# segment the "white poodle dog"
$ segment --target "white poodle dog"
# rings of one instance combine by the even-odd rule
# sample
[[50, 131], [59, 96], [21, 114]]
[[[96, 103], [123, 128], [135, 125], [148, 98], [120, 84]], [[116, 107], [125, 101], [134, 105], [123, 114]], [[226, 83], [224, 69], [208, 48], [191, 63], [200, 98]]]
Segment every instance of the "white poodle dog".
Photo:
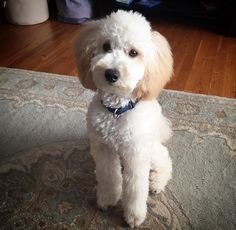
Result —
[[75, 44], [75, 50], [80, 79], [83, 86], [97, 92], [94, 97], [89, 107], [87, 115], [87, 124], [91, 147], [91, 153], [96, 164], [97, 196], [97, 205], [103, 209], [114, 206], [121, 198], [126, 222], [132, 227], [138, 226], [146, 219], [148, 190], [158, 193], [164, 189], [172, 173], [172, 163], [167, 149], [163, 144], [171, 135], [170, 123], [162, 114], [162, 110], [156, 98], [163, 87], [171, 77], [173, 61], [171, 51], [167, 40], [159, 33], [151, 29], [150, 25], [143, 16], [136, 12], [128, 12], [120, 10], [103, 19], [87, 23], [80, 32]]

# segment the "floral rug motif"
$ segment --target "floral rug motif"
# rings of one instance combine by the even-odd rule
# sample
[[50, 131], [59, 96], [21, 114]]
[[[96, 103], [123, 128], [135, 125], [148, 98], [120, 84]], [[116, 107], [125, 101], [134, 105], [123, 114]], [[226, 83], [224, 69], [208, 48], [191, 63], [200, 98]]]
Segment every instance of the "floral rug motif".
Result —
[[[90, 229], [129, 229], [128, 225], [124, 222], [122, 209], [120, 204], [106, 212], [99, 211], [96, 206], [96, 182], [94, 172], [94, 163], [89, 153], [89, 142], [87, 138], [85, 119], [86, 110], [93, 94], [82, 88], [77, 78], [68, 77], [51, 74], [14, 69], [0, 68], [0, 195], [0, 229]], [[158, 99], [162, 105], [163, 113], [172, 121], [174, 134], [171, 140], [167, 143], [173, 162], [174, 171], [173, 178], [168, 185], [166, 190], [157, 196], [150, 195], [148, 199], [148, 214], [144, 224], [138, 229], [203, 229], [236, 229], [236, 161], [236, 100], [164, 90]]]

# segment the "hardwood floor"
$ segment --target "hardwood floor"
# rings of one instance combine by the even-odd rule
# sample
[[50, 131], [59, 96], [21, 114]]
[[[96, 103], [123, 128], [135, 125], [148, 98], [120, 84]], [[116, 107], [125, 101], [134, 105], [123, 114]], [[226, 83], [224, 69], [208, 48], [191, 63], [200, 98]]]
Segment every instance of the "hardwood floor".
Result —
[[[236, 98], [236, 38], [229, 38], [198, 28], [192, 26], [162, 22], [154, 22], [153, 27], [167, 37], [171, 45], [174, 57], [174, 75], [171, 82], [165, 88], [182, 91]], [[73, 40], [81, 27], [77, 25], [64, 24], [53, 20], [50, 20], [44, 23], [32, 26], [16, 26], [4, 24], [0, 25], [0, 66], [18, 68], [39, 71], [76, 76], [77, 72], [72, 49]]]

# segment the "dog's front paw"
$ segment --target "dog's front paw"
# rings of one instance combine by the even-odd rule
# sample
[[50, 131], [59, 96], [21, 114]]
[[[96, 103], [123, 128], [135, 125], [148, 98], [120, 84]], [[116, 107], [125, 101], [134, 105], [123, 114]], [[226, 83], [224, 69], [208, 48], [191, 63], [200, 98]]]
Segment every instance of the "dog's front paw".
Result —
[[134, 208], [136, 209], [132, 209], [126, 210], [124, 216], [125, 214], [125, 219], [127, 223], [128, 223], [131, 228], [140, 226], [144, 221], [146, 217], [147, 208], [146, 205], [143, 207], [139, 207], [141, 206]]

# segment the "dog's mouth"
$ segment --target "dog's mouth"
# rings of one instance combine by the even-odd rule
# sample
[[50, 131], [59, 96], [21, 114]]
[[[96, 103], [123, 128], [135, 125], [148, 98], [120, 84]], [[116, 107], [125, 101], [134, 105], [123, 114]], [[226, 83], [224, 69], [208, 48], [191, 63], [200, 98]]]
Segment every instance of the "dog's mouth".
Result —
[[128, 81], [129, 77], [125, 74], [128, 74], [124, 67], [123, 68], [119, 68], [111, 66], [111, 67], [107, 65], [101, 63], [97, 64], [91, 70], [93, 74], [93, 80], [95, 84], [98, 89], [108, 93], [114, 93], [120, 95], [129, 95], [132, 93], [133, 89], [129, 85]]
[[[118, 86], [121, 81], [121, 75], [119, 70], [115, 68], [104, 68], [104, 66], [97, 66], [93, 69], [92, 70], [93, 74], [93, 78], [94, 82], [100, 85]], [[98, 85], [97, 87], [99, 87]]]
[[98, 89], [106, 93], [112, 93], [121, 96], [126, 96], [131, 94], [132, 93], [132, 89], [126, 85], [125, 84], [122, 80], [121, 78], [115, 82], [110, 82], [105, 79], [104, 75], [99, 75], [101, 76], [96, 76], [96, 80], [95, 78], [94, 82], [97, 88]]

